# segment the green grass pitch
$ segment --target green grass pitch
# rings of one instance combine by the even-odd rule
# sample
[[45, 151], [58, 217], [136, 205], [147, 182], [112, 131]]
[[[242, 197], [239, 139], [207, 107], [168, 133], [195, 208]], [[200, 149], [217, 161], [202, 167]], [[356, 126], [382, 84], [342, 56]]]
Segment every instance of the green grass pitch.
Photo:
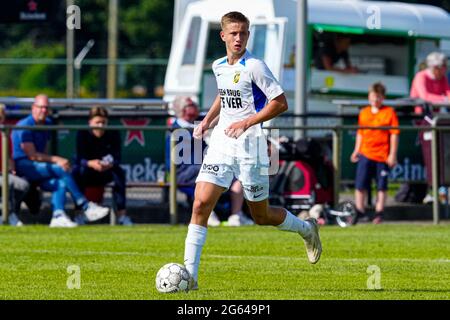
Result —
[[[310, 265], [307, 260], [303, 242], [297, 234], [279, 231], [272, 227], [253, 226], [236, 228], [225, 227], [209, 228], [200, 266], [200, 290], [187, 293], [167, 294], [158, 293], [155, 288], [155, 276], [160, 267], [169, 262], [182, 263], [187, 226], [141, 225], [129, 228], [98, 225], [69, 229], [51, 229], [46, 226], [27, 226], [19, 229], [0, 225], [0, 299], [211, 299], [378, 299], [450, 299], [450, 224], [435, 226], [428, 224], [386, 224], [382, 225], [360, 225], [344, 229], [333, 226], [321, 227], [321, 235], [324, 251], [318, 265]], [[67, 271], [73, 265], [79, 268], [80, 289], [68, 289], [67, 283], [74, 274]], [[371, 268], [379, 269], [380, 290], [371, 290], [368, 286], [376, 275], [370, 272]]]

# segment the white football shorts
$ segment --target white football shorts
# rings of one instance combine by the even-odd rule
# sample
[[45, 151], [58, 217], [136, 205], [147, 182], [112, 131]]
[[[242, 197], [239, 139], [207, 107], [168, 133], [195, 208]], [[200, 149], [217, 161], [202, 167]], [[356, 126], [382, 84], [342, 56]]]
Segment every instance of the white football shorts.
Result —
[[234, 178], [238, 179], [242, 185], [244, 193], [244, 198], [249, 201], [256, 202], [269, 198], [269, 164], [261, 163], [252, 163], [248, 161], [239, 161], [238, 158], [216, 152], [207, 152], [198, 176], [195, 182], [208, 182], [228, 189], [230, 186]]

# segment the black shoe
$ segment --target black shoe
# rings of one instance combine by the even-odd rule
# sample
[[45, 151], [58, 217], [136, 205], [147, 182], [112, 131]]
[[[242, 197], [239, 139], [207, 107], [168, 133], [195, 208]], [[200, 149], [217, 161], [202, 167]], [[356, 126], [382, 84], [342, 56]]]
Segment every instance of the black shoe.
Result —
[[355, 225], [359, 222], [368, 222], [370, 220], [367, 214], [364, 213], [357, 210], [357, 212], [356, 219], [355, 219], [353, 224]]
[[375, 215], [374, 219], [372, 221], [373, 224], [381, 224], [383, 221], [384, 216], [383, 212], [377, 212]]

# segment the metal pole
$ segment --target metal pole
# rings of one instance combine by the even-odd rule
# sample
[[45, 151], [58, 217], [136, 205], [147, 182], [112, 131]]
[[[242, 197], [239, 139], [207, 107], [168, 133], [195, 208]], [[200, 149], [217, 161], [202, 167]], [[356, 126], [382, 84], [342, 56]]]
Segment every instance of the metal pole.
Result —
[[9, 170], [8, 166], [9, 162], [9, 129], [5, 129], [1, 131], [2, 137], [1, 136], [2, 141], [2, 160], [1, 158], [2, 164], [2, 213], [3, 223], [7, 225], [9, 210], [9, 178], [8, 174]]
[[115, 96], [116, 90], [116, 71], [117, 49], [117, 40], [118, 18], [118, 0], [110, 0], [109, 3], [108, 31], [108, 59], [109, 61], [107, 67], [107, 98], [112, 100]]
[[[295, 56], [296, 74], [295, 107], [294, 114], [299, 115], [305, 115], [307, 112], [307, 87], [306, 83], [307, 65], [307, 7], [308, 9], [307, 0], [297, 0], [297, 17], [296, 30], [297, 28], [296, 37], [296, 52]], [[305, 124], [305, 119], [302, 117], [295, 117], [295, 126], [299, 126], [303, 127]], [[305, 136], [304, 130], [297, 130], [293, 132], [296, 140]]]
[[84, 59], [88, 53], [95, 43], [94, 39], [90, 39], [77, 56], [74, 60], [75, 76], [75, 83], [76, 89], [74, 89], [74, 92], [77, 98], [80, 96], [80, 83], [81, 69], [82, 63]]
[[170, 162], [169, 193], [170, 216], [170, 221], [172, 225], [176, 224], [178, 220], [178, 215], [177, 208], [178, 210], [177, 201], [177, 189], [176, 170], [176, 166], [174, 160], [176, 155], [175, 152], [176, 140], [172, 131], [170, 142], [170, 154], [171, 152]]
[[80, 72], [81, 72], [80, 68], [75, 67], [74, 74], [74, 88], [73, 95], [75, 98], [79, 98], [81, 96], [80, 91]]
[[[74, 29], [66, 28], [66, 98], [74, 98], [74, 71], [73, 67], [74, 59], [74, 37], [75, 33]], [[67, 7], [68, 7], [74, 4], [74, 0], [67, 0], [66, 3]]]
[[438, 134], [436, 129], [437, 119], [433, 119], [432, 124], [432, 138], [431, 145], [432, 175], [432, 184], [433, 206], [433, 222], [435, 225], [439, 224], [439, 210], [438, 187], [438, 155], [437, 138]]
[[337, 128], [336, 127], [333, 131], [333, 172], [334, 180], [333, 178], [334, 183], [333, 184], [333, 194], [334, 206], [337, 206], [339, 202], [340, 179], [340, 143], [341, 129]]

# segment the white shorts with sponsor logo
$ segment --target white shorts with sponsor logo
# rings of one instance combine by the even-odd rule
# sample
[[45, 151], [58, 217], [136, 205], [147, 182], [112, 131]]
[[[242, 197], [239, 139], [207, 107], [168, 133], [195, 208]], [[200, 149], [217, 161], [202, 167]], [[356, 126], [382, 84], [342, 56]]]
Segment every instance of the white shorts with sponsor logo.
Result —
[[195, 182], [209, 182], [227, 189], [229, 188], [234, 178], [238, 179], [241, 183], [244, 191], [244, 198], [250, 201], [257, 202], [268, 198], [269, 194], [269, 177], [268, 173], [269, 165], [258, 163], [239, 162], [236, 157], [229, 156], [215, 152], [207, 152], [198, 176]]

